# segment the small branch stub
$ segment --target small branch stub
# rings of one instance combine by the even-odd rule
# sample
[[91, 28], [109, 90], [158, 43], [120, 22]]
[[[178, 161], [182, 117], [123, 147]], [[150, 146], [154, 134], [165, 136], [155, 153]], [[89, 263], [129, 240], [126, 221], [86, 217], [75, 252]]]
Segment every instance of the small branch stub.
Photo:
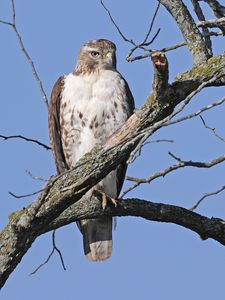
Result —
[[153, 90], [155, 101], [160, 102], [165, 98], [164, 96], [168, 86], [169, 71], [168, 70], [168, 62], [165, 53], [161, 51], [156, 51], [151, 54], [151, 59], [153, 63], [154, 69]]

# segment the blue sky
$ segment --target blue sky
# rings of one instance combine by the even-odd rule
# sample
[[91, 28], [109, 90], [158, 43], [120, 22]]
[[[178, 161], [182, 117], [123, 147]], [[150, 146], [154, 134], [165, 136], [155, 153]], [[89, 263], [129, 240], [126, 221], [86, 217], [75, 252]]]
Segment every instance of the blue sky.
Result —
[[[87, 261], [83, 255], [81, 235], [74, 224], [59, 229], [56, 234], [57, 244], [63, 254], [67, 270], [62, 270], [58, 256], [54, 255], [50, 262], [35, 275], [28, 276], [37, 266], [45, 260], [51, 250], [51, 234], [43, 235], [37, 239], [9, 279], [1, 293], [1, 300], [22, 299], [73, 299], [90, 297], [109, 300], [117, 298], [136, 299], [211, 299], [225, 296], [224, 285], [225, 247], [211, 240], [203, 241], [194, 233], [177, 225], [148, 222], [139, 218], [118, 218], [117, 228], [114, 232], [114, 246], [112, 258], [106, 262], [94, 264]], [[121, 39], [99, 2], [94, 0], [40, 1], [21, 1], [15, 1], [17, 25], [27, 49], [34, 62], [48, 98], [54, 83], [58, 77], [73, 70], [77, 53], [82, 44], [91, 39], [108, 38], [117, 44], [118, 68], [128, 82], [133, 93], [137, 107], [141, 106], [151, 89], [152, 75], [152, 65], [149, 59], [127, 64], [125, 57], [131, 46]], [[21, 134], [49, 144], [47, 125], [47, 110], [30, 67], [19, 47], [18, 42], [12, 29], [0, 24], [1, 51], [0, 56], [1, 105], [0, 118], [0, 134], [8, 135]], [[9, 214], [29, 204], [34, 198], [16, 199], [9, 195], [9, 191], [19, 194], [26, 194], [40, 189], [43, 183], [32, 179], [25, 171], [29, 170], [33, 175], [47, 178], [56, 173], [51, 153], [34, 144], [19, 140], [1, 141], [0, 170], [1, 187], [0, 192], [0, 224], [1, 228], [6, 224]], [[168, 150], [185, 160], [194, 160], [209, 161], [224, 153], [224, 144], [204, 128], [199, 117], [158, 131], [151, 139], [173, 139], [174, 143], [160, 143], [147, 145], [143, 151], [143, 155], [130, 166], [127, 174], [139, 177], [145, 177], [174, 163], [173, 159], [168, 155]], [[213, 191], [224, 185], [224, 165], [219, 165], [209, 170], [189, 169], [179, 170], [131, 192], [127, 197], [137, 197], [157, 202], [171, 203], [189, 208], [206, 192]], [[140, 42], [145, 36], [157, 1], [137, 0], [129, 1], [104, 0], [124, 34], [135, 41]], [[157, 49], [172, 45], [183, 40], [172, 19], [161, 7], [154, 28], [154, 32], [160, 27], [161, 31], [152, 48]], [[167, 53], [170, 66], [170, 82], [178, 74], [191, 67], [191, 58], [186, 47]], [[208, 89], [197, 95], [182, 114], [192, 112], [224, 96], [225, 87]], [[225, 218], [225, 204], [224, 193], [217, 196], [206, 199], [197, 211], [207, 216]], [[203, 115], [205, 120], [222, 135], [225, 129], [223, 105]], [[11, 15], [10, 1], [3, 0], [0, 4], [0, 18], [10, 21]], [[218, 54], [224, 51], [224, 38], [214, 39], [214, 52]], [[125, 187], [130, 185], [126, 182]]]

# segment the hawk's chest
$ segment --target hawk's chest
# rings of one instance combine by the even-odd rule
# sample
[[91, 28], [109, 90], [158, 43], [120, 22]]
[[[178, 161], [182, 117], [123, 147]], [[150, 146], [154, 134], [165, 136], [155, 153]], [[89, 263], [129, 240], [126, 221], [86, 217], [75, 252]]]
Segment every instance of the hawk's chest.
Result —
[[62, 131], [62, 143], [65, 154], [72, 159], [71, 164], [74, 165], [79, 158], [94, 147], [98, 143], [104, 143], [109, 136], [125, 122], [128, 117], [128, 107], [125, 84], [119, 73], [109, 70], [105, 70], [100, 73], [78, 76], [71, 74], [65, 76], [60, 109], [60, 120]]

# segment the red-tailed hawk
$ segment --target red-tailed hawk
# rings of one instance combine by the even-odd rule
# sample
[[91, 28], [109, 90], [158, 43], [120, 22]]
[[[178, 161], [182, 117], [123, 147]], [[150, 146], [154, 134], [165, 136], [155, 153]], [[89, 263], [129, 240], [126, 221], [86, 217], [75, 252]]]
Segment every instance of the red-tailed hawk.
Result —
[[[121, 75], [116, 69], [116, 48], [115, 44], [108, 40], [100, 39], [88, 42], [81, 49], [78, 55], [76, 68], [73, 72], [67, 75], [60, 77], [53, 87], [49, 109], [49, 127], [50, 139], [56, 164], [57, 172], [61, 173], [68, 169], [73, 168], [81, 157], [92, 149], [97, 144], [104, 144], [110, 135], [123, 125], [132, 113], [134, 106], [133, 98], [127, 83]], [[107, 259], [111, 256], [112, 248], [112, 218], [104, 217], [96, 219], [84, 220], [79, 222], [78, 226], [83, 236], [84, 250], [85, 254], [90, 261], [99, 261]], [[118, 197], [123, 183], [126, 170], [126, 162], [111, 172], [96, 186], [84, 196], [87, 200], [91, 200], [94, 188], [100, 190], [113, 199]]]

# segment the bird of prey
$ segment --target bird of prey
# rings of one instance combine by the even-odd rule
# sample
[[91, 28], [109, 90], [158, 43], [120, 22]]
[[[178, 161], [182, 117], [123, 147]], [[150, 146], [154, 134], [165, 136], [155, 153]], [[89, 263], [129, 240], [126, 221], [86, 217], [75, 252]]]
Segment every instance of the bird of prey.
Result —
[[[80, 158], [97, 144], [103, 145], [107, 139], [112, 134], [125, 123], [134, 110], [134, 102], [132, 94], [126, 81], [116, 69], [116, 47], [114, 43], [105, 39], [100, 39], [87, 42], [80, 50], [78, 54], [76, 67], [70, 74], [60, 77], [55, 84], [52, 91], [49, 109], [49, 128], [50, 140], [54, 156], [58, 174], [74, 167]], [[102, 217], [95, 219], [83, 220], [78, 222], [78, 226], [83, 236], [84, 253], [90, 261], [102, 261], [110, 257], [112, 252], [112, 217]], [[126, 170], [126, 161], [111, 172], [90, 191], [83, 196], [86, 199], [91, 201], [94, 189], [101, 191], [110, 198], [114, 199], [118, 197], [123, 183]]]

